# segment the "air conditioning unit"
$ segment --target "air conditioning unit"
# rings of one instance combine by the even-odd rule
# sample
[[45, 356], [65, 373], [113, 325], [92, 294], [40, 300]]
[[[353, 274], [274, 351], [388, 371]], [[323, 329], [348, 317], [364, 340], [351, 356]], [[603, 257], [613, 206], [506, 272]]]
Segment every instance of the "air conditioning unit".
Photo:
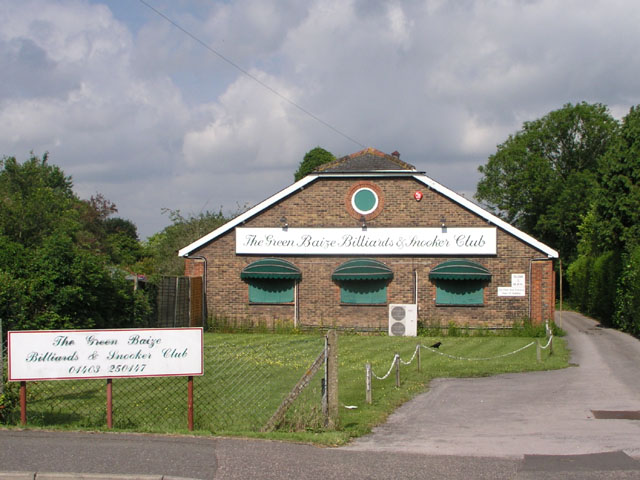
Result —
[[389, 304], [389, 321], [388, 332], [389, 336], [417, 336], [417, 304]]

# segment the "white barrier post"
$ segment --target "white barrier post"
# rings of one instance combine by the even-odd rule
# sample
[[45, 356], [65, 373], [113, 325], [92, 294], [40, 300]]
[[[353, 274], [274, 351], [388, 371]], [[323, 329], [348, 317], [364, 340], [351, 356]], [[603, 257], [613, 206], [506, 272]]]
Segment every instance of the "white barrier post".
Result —
[[371, 364], [367, 363], [365, 367], [366, 367], [366, 402], [369, 404], [373, 403], [372, 402], [372, 396], [371, 385], [372, 381], [371, 374]]
[[399, 388], [400, 386], [400, 358], [399, 354], [396, 353], [395, 361], [396, 365], [396, 388]]

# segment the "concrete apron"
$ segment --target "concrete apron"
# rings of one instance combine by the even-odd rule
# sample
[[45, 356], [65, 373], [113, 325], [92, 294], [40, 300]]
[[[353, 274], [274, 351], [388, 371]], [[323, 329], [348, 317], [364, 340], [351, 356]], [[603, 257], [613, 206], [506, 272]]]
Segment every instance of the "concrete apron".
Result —
[[617, 331], [600, 328], [595, 321], [572, 312], [563, 312], [562, 321], [572, 353], [571, 362], [578, 366], [556, 371], [498, 375], [494, 377], [466, 379], [439, 379], [432, 382], [429, 391], [408, 402], [391, 415], [387, 422], [345, 448], [353, 450], [386, 451], [440, 455], [486, 456], [519, 458], [525, 455], [573, 455], [622, 450], [632, 457], [640, 457], [640, 420], [595, 418], [593, 411], [618, 412], [640, 411], [640, 341]]

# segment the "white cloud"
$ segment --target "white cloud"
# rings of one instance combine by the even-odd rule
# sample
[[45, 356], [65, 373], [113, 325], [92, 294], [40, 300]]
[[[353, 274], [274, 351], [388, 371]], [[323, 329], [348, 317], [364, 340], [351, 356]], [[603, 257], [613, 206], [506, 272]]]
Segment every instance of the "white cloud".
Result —
[[[185, 134], [183, 151], [187, 168], [203, 170], [212, 174], [220, 172], [262, 170], [290, 164], [294, 154], [301, 144], [300, 131], [297, 125], [301, 120], [301, 113], [292, 105], [279, 96], [267, 91], [248, 76], [242, 76], [228, 88], [215, 105], [208, 107], [213, 120], [202, 128]], [[269, 85], [289, 100], [296, 101], [296, 91], [262, 72], [252, 71], [252, 76]], [[238, 158], [242, 159], [242, 167], [238, 163]]]
[[[51, 152], [51, 160], [73, 176], [79, 194], [87, 197], [99, 190], [116, 202], [122, 214], [129, 210], [128, 201], [132, 183], [139, 182], [138, 190], [153, 190], [153, 186], [145, 184], [151, 179], [169, 175], [173, 167], [174, 155], [180, 152], [182, 135], [189, 118], [178, 88], [165, 76], [150, 78], [136, 77], [129, 64], [133, 47], [131, 35], [123, 25], [112, 17], [107, 7], [78, 1], [64, 2], [43, 2], [30, 1], [22, 3], [2, 3], [3, 11], [12, 19], [0, 28], [0, 37], [5, 43], [4, 56], [18, 55], [25, 50], [14, 45], [28, 45], [32, 55], [31, 73], [54, 72], [55, 88], [46, 88], [50, 77], [46, 75], [21, 89], [3, 89], [0, 101], [0, 143], [3, 155], [14, 155], [23, 160], [31, 149], [37, 154]], [[24, 61], [18, 58], [17, 63], [24, 65]]]
[[[459, 1], [431, 0], [407, 2], [396, 0], [240, 0], [207, 2], [151, 0], [153, 4], [206, 44], [339, 131], [361, 143], [389, 152], [399, 149], [404, 159], [455, 190], [472, 193], [478, 178], [477, 168], [523, 121], [535, 119], [568, 102], [604, 102], [618, 118], [640, 100], [636, 79], [640, 74], [640, 58], [635, 51], [640, 39], [640, 3], [620, 0]], [[29, 151], [51, 151], [51, 160], [73, 176], [78, 192], [85, 197], [99, 190], [119, 206], [120, 214], [133, 220], [145, 236], [162, 228], [168, 220], [160, 215], [160, 207], [178, 208], [186, 212], [207, 208], [232, 210], [246, 202], [257, 202], [289, 184], [304, 153], [318, 144], [338, 155], [356, 152], [359, 147], [261, 86], [140, 3], [103, 2], [99, 0], [0, 0], [0, 66], [4, 75], [0, 88], [0, 154], [26, 157]]]

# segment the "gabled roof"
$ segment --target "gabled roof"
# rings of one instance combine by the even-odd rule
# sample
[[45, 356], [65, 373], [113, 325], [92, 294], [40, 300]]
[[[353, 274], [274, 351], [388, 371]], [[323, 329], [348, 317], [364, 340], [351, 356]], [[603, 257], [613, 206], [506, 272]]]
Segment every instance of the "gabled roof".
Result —
[[494, 225], [542, 252], [550, 258], [558, 258], [559, 255], [557, 251], [518, 229], [474, 203], [437, 182], [421, 172], [416, 171], [415, 167], [399, 160], [396, 156], [388, 155], [371, 148], [344, 157], [322, 166], [314, 172], [258, 204], [252, 208], [177, 252], [179, 256], [187, 257], [196, 250], [245, 222], [285, 198], [301, 190], [307, 185], [316, 181], [324, 176], [343, 177], [372, 177], [408, 175], [429, 188], [439, 193]]
[[405, 171], [408, 173], [417, 171], [414, 166], [404, 162], [399, 159], [399, 153], [393, 152], [398, 155], [390, 155], [373, 148], [367, 148], [358, 152], [339, 158], [334, 161], [320, 166], [312, 173], [339, 173], [370, 172], [374, 171], [383, 172], [394, 172]]

